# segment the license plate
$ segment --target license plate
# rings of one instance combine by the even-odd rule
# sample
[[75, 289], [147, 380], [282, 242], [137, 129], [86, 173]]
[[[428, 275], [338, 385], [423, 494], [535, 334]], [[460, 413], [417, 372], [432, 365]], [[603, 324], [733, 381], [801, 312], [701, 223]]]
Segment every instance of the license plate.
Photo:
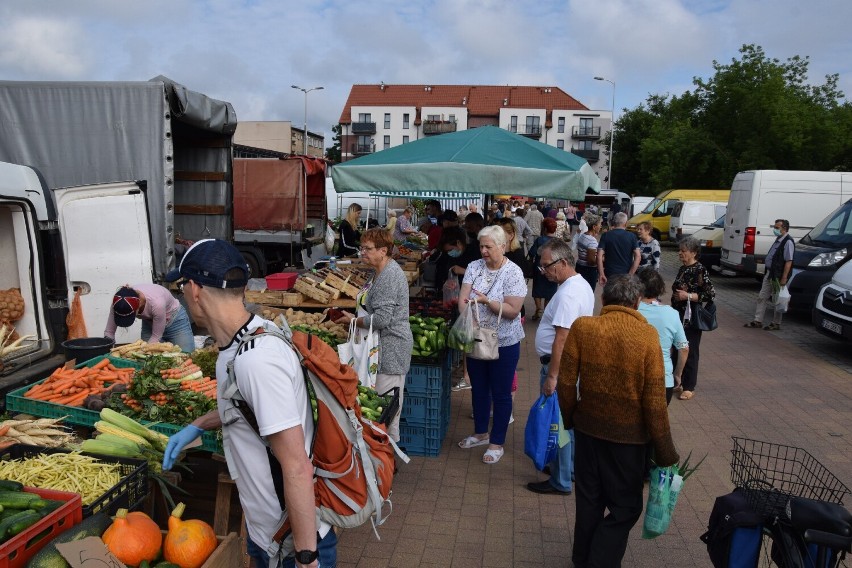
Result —
[[721, 252], [721, 258], [723, 259], [727, 259], [728, 257], [728, 251], [724, 249]]
[[842, 334], [842, 329], [841, 325], [830, 321], [825, 319], [823, 319], [821, 323], [822, 327], [834, 333], [838, 334]]

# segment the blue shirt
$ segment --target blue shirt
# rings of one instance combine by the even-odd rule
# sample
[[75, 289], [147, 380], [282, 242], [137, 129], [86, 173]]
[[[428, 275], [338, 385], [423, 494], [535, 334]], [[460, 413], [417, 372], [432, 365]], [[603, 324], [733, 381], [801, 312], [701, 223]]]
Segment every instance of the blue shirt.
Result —
[[613, 275], [624, 274], [628, 274], [633, 264], [633, 256], [634, 250], [640, 249], [638, 237], [635, 234], [620, 228], [610, 230], [603, 234], [599, 241], [598, 250], [603, 250], [604, 254], [604, 273], [607, 278]]
[[638, 310], [657, 331], [659, 336], [663, 357], [665, 373], [665, 387], [670, 388], [674, 387], [673, 370], [673, 364], [670, 353], [671, 348], [681, 349], [689, 344], [678, 312], [669, 306], [661, 304], [649, 304], [643, 301], [639, 305]]

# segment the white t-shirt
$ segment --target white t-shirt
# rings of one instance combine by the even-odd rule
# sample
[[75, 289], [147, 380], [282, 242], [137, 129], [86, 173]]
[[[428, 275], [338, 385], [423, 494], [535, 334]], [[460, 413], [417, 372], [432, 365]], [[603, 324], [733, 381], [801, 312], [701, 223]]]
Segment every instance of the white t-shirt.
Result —
[[[486, 267], [484, 258], [469, 263], [463, 279], [463, 284], [471, 284], [472, 288], [469, 299], [473, 300], [477, 297], [472, 290], [476, 290], [484, 294], [491, 300], [503, 301], [504, 297], [520, 297], [525, 298], [527, 294], [526, 280], [520, 267], [507, 259], [502, 267], [496, 271], [491, 271]], [[525, 336], [523, 327], [520, 321], [520, 314], [512, 320], [502, 316], [497, 327], [498, 315], [487, 306], [477, 303], [479, 323], [485, 328], [498, 328], [498, 347], [510, 346], [521, 341]]]
[[556, 327], [569, 329], [578, 317], [593, 315], [595, 302], [594, 293], [586, 280], [580, 274], [575, 274], [560, 285], [550, 302], [546, 306], [536, 333], [535, 343], [536, 351], [539, 356], [550, 355], [556, 334]]
[[[223, 438], [230, 474], [236, 483], [250, 538], [270, 555], [274, 555], [279, 547], [271, 541], [281, 522], [281, 512], [271, 475], [266, 446], [260, 441], [252, 428], [222, 395], [227, 375], [227, 365], [234, 357], [240, 337], [262, 326], [275, 329], [274, 324], [255, 315], [237, 333], [228, 346], [220, 351], [216, 367], [218, 382], [217, 403], [223, 426]], [[255, 414], [261, 435], [266, 436], [301, 425], [305, 435], [305, 451], [309, 456], [314, 427], [305, 381], [297, 355], [288, 345], [278, 338], [267, 335], [257, 338], [246, 345], [236, 358], [234, 365], [235, 376], [240, 392]], [[317, 528], [323, 537], [331, 526], [324, 523]]]

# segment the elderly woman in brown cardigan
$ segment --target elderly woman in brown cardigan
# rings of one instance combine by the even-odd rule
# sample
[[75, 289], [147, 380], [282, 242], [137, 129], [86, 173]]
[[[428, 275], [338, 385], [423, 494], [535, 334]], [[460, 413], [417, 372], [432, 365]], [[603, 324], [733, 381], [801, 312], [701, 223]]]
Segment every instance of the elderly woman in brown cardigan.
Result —
[[646, 450], [649, 441], [653, 446], [655, 463], [661, 467], [676, 464], [679, 458], [671, 437], [665, 394], [664, 365], [657, 332], [637, 310], [643, 289], [636, 276], [619, 275], [608, 279], [602, 297], [603, 308], [599, 317], [582, 317], [575, 320], [565, 343], [557, 388], [564, 425], [575, 430], [575, 476], [576, 518], [572, 558], [575, 566], [584, 567], [594, 559], [594, 565], [618, 567], [625, 552], [629, 533], [642, 513]]

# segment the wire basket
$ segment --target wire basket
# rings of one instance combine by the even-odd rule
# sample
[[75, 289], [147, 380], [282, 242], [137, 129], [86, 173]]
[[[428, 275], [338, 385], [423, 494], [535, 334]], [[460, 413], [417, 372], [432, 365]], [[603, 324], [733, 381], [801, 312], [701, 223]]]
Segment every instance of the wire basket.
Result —
[[790, 497], [794, 496], [841, 504], [843, 499], [850, 491], [843, 483], [808, 452], [801, 448], [736, 437], [732, 437], [734, 443], [731, 462], [731, 479], [735, 486], [744, 490], [747, 500], [754, 511], [768, 521], [778, 517], [786, 518], [786, 506]]

